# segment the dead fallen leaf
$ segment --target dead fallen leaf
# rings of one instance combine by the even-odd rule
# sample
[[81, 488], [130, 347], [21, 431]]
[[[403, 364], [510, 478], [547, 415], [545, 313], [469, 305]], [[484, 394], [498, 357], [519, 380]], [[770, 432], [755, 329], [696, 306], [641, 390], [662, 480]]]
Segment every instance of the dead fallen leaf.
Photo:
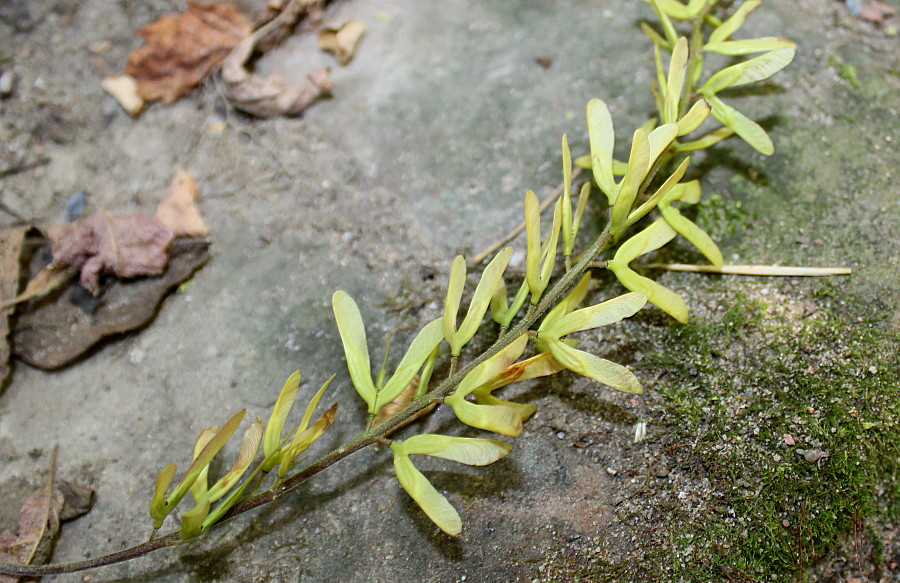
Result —
[[146, 44], [131, 53], [124, 72], [136, 80], [140, 96], [146, 101], [161, 100], [165, 103], [170, 103], [186, 94], [219, 66], [233, 48], [252, 32], [252, 24], [246, 16], [234, 7], [221, 4], [203, 5], [188, 3], [187, 11], [176, 15], [167, 15], [139, 30], [137, 35], [145, 39]]
[[[64, 500], [62, 493], [53, 487], [55, 471], [56, 450], [54, 449], [46, 482], [25, 501], [20, 511], [17, 534], [8, 530], [0, 533], [0, 561], [19, 565], [42, 564], [47, 561], [52, 553], [52, 549], [60, 524], [59, 514], [62, 508]], [[0, 575], [0, 583], [16, 583], [20, 578], [16, 576]]]
[[301, 87], [288, 85], [278, 73], [263, 77], [249, 71], [254, 55], [263, 50], [268, 50], [283, 37], [285, 31], [290, 29], [299, 17], [306, 14], [316, 14], [321, 8], [322, 0], [292, 0], [279, 15], [241, 41], [226, 58], [222, 66], [222, 78], [224, 82], [226, 95], [235, 107], [248, 113], [262, 117], [297, 114], [319, 98], [331, 94], [330, 72], [327, 68], [314, 72]]
[[893, 15], [895, 12], [894, 8], [885, 4], [875, 0], [871, 0], [864, 5], [859, 14], [860, 19], [877, 24], [882, 24], [885, 19]]
[[23, 302], [42, 297], [52, 292], [66, 284], [72, 279], [77, 272], [77, 268], [70, 266], [58, 266], [48, 265], [37, 274], [27, 285], [25, 290], [13, 299], [0, 303], [0, 310], [11, 307]]
[[96, 297], [100, 291], [99, 276], [110, 272], [120, 278], [160, 274], [167, 262], [166, 249], [173, 237], [172, 231], [152, 216], [139, 214], [129, 215], [114, 215], [101, 210], [86, 218], [77, 222], [47, 227], [46, 233], [52, 244], [52, 251], [55, 267], [72, 266], [81, 268], [80, 280], [83, 287]]
[[[12, 298], [17, 294], [20, 280], [20, 269], [23, 244], [26, 236], [31, 227], [23, 226], [0, 234], [0, 298]], [[4, 304], [0, 309], [0, 388], [4, 384], [11, 371], [9, 364], [10, 349], [8, 344], [9, 318], [13, 311], [12, 307]]]
[[111, 76], [102, 80], [101, 85], [102, 89], [116, 100], [123, 109], [132, 116], [137, 116], [142, 110], [145, 103], [140, 94], [137, 82], [132, 76], [123, 74]]
[[95, 494], [93, 489], [76, 483], [57, 479], [54, 483], [55, 488], [63, 495], [63, 503], [62, 508], [59, 513], [59, 518], [62, 523], [79, 517], [90, 511], [93, 507], [95, 500]]
[[173, 241], [168, 247], [168, 261], [160, 276], [129, 280], [113, 280], [100, 300], [84, 308], [78, 306], [78, 293], [86, 296], [79, 286], [71, 285], [52, 301], [38, 300], [24, 306], [24, 310], [17, 316], [12, 332], [13, 353], [22, 360], [36, 367], [48, 370], [62, 367], [83, 354], [103, 338], [120, 334], [146, 325], [157, 313], [159, 305], [168, 293], [180, 283], [188, 278], [209, 259], [209, 241], [193, 238], [180, 238]]
[[176, 237], [181, 236], [204, 237], [208, 235], [209, 231], [195, 203], [197, 196], [197, 187], [190, 174], [183, 170], [179, 170], [173, 180], [165, 197], [158, 205], [155, 214], [156, 219], [172, 231]]
[[319, 32], [318, 45], [319, 49], [334, 54], [341, 65], [346, 65], [352, 60], [359, 42], [362, 38], [366, 30], [365, 24], [357, 20], [350, 20], [337, 27], [326, 27]]

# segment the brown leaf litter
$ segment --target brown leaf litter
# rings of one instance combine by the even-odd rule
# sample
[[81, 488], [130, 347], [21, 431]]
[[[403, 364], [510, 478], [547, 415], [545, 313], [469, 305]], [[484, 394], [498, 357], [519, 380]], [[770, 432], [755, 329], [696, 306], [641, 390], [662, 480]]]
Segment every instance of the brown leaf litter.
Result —
[[[103, 338], [135, 329], [148, 323], [169, 291], [188, 278], [208, 260], [209, 241], [202, 239], [209, 231], [196, 205], [197, 187], [188, 172], [178, 171], [155, 214], [115, 215], [103, 209], [77, 222], [50, 226], [45, 229], [47, 239], [32, 237], [40, 232], [30, 226], [0, 234], [0, 297], [9, 299], [0, 302], [0, 373], [8, 377], [10, 352], [31, 364], [44, 369], [58, 368], [78, 357]], [[24, 252], [27, 236], [43, 245], [51, 241], [52, 262], [46, 253]], [[11, 341], [14, 348], [10, 351], [7, 331], [8, 317], [21, 303]], [[30, 280], [24, 291], [18, 295], [22, 262], [30, 264]], [[81, 287], [69, 284], [79, 271]]]
[[150, 322], [158, 311], [160, 304], [172, 289], [187, 279], [209, 259], [209, 242], [203, 239], [191, 238], [177, 238], [168, 248], [168, 262], [162, 274], [156, 277], [112, 281], [100, 301], [88, 301], [78, 286], [69, 286], [58, 297], [37, 302], [17, 318], [11, 335], [14, 355], [35, 367], [49, 370], [64, 366], [82, 355], [100, 340], [139, 328]]
[[[276, 46], [290, 33], [301, 18], [312, 24], [319, 24], [326, 0], [271, 0], [267, 5], [267, 21], [255, 31], [249, 18], [237, 9], [225, 4], [202, 5], [190, 3], [184, 13], [165, 16], [139, 30], [137, 34], [146, 40], [145, 44], [130, 54], [124, 73], [103, 79], [102, 86], [130, 115], [139, 115], [147, 101], [161, 100], [168, 104], [185, 95], [221, 66], [226, 96], [238, 109], [257, 116], [294, 115], [321, 97], [329, 95], [332, 87], [328, 68], [313, 72], [302, 85], [288, 85], [279, 74], [261, 76], [252, 72], [252, 62], [262, 54]], [[342, 64], [348, 63], [366, 27], [357, 21], [351, 21], [334, 32], [333, 50]]]
[[197, 187], [191, 175], [183, 170], [178, 170], [165, 197], [158, 205], [154, 216], [161, 223], [169, 228], [175, 236], [205, 237], [210, 233], [196, 205], [198, 194]]
[[876, 0], [871, 0], [864, 5], [860, 12], [859, 17], [861, 19], [876, 24], [882, 24], [885, 19], [889, 18], [895, 14], [895, 9], [883, 3]]
[[331, 88], [330, 72], [327, 68], [321, 69], [308, 76], [306, 82], [299, 86], [288, 85], [278, 72], [267, 76], [257, 75], [251, 71], [254, 55], [279, 43], [299, 19], [307, 15], [316, 16], [321, 14], [323, 0], [292, 0], [277, 16], [244, 39], [231, 53], [222, 65], [222, 78], [224, 82], [226, 95], [235, 107], [250, 114], [262, 117], [297, 114], [319, 98], [330, 94]]
[[[55, 481], [56, 448], [51, 455], [50, 466], [45, 483], [31, 494], [24, 502], [20, 510], [17, 533], [7, 530], [0, 533], [0, 561], [19, 565], [44, 564], [50, 559], [55, 541], [62, 521], [77, 517], [89, 511], [93, 503], [93, 491], [83, 487]], [[16, 583], [21, 579], [16, 576], [0, 575], [0, 583]]]
[[46, 233], [52, 244], [53, 266], [71, 266], [80, 268], [80, 284], [95, 297], [101, 292], [99, 279], [102, 274], [113, 274], [120, 278], [127, 278], [160, 274], [168, 261], [166, 250], [174, 235], [172, 231], [153, 216], [141, 214], [127, 215], [115, 215], [101, 209], [87, 218], [72, 223], [47, 227]]
[[130, 53], [124, 72], [135, 79], [140, 96], [145, 101], [161, 100], [168, 104], [189, 92], [222, 63], [234, 47], [252, 32], [253, 26], [249, 18], [236, 8], [223, 4], [204, 5], [188, 3], [186, 11], [176, 15], [167, 15], [141, 28], [137, 34], [146, 41], [145, 45]]
[[[30, 228], [26, 226], [17, 228], [0, 234], [0, 297], [14, 297], [18, 289], [20, 277], [20, 261], [24, 240]], [[2, 306], [0, 310], [0, 387], [4, 384], [9, 375], [11, 370], [8, 364], [9, 356], [9, 347], [7, 343], [7, 337], [9, 333], [9, 319], [14, 309], [10, 306]]]
[[331, 26], [323, 28], [319, 33], [318, 44], [319, 49], [334, 54], [341, 65], [346, 65], [352, 60], [358, 44], [367, 30], [365, 24], [357, 20], [350, 20], [338, 26]]

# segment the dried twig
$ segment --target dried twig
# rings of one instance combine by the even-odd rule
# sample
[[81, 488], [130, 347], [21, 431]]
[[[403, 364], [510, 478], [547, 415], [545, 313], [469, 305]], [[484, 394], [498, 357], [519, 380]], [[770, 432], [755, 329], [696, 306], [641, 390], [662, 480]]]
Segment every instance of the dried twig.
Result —
[[726, 265], [719, 267], [712, 265], [675, 264], [649, 264], [644, 267], [674, 271], [756, 276], [806, 276], [817, 277], [839, 275], [852, 275], [852, 269], [843, 267], [829, 267], [823, 268], [768, 265]]

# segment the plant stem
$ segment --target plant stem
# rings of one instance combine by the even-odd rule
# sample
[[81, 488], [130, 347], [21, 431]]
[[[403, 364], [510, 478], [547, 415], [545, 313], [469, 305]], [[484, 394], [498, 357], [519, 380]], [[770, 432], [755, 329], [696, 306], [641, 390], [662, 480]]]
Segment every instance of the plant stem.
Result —
[[[315, 475], [363, 448], [380, 441], [439, 400], [451, 394], [462, 381], [473, 369], [499, 352], [529, 330], [587, 270], [591, 269], [597, 257], [612, 246], [613, 238], [607, 228], [594, 242], [578, 263], [565, 273], [544, 295], [538, 304], [532, 304], [523, 318], [514, 326], [501, 335], [492, 346], [448, 378], [430, 392], [415, 400], [389, 419], [374, 427], [368, 429], [346, 444], [332, 451], [285, 480], [274, 485], [270, 489], [245, 499], [229, 509], [217, 523], [222, 523], [263, 505], [269, 504]], [[39, 566], [19, 565], [0, 563], [0, 573], [28, 577], [70, 573], [120, 563], [146, 555], [159, 549], [186, 544], [177, 531], [124, 550], [79, 562]]]
[[18, 565], [6, 563], [0, 563], [0, 573], [23, 577], [36, 577], [69, 573], [120, 563], [140, 557], [162, 548], [187, 544], [181, 538], [179, 532], [174, 532], [162, 537], [153, 539], [134, 547], [106, 555], [77, 562], [47, 565]]

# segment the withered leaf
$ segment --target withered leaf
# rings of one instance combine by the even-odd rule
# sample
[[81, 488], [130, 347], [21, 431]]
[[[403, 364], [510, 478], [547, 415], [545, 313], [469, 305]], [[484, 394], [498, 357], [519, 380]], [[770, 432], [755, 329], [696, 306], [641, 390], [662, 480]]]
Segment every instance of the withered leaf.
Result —
[[62, 523], [79, 517], [90, 511], [93, 507], [95, 500], [94, 490], [88, 487], [72, 482], [57, 479], [54, 483], [56, 490], [59, 491], [63, 498], [63, 504], [59, 514], [59, 518]]
[[[383, 406], [379, 412], [373, 420], [372, 427], [376, 426], [388, 420], [406, 407], [414, 398], [419, 382], [419, 377], [417, 374], [398, 397]], [[418, 414], [408, 419], [402, 423], [385, 435], [386, 437], [408, 425], [420, 418], [431, 413], [436, 407], [438, 403], [432, 403], [419, 412]]]
[[182, 236], [203, 237], [210, 233], [195, 203], [197, 196], [197, 187], [190, 174], [183, 170], [179, 170], [173, 180], [165, 197], [158, 205], [155, 214], [156, 218], [173, 232], [175, 236]]
[[377, 426], [403, 409], [412, 401], [418, 386], [419, 377], [417, 374], [413, 379], [396, 398], [383, 406], [373, 420], [372, 427]]
[[172, 231], [152, 216], [139, 214], [131, 215], [114, 215], [102, 210], [84, 219], [73, 223], [47, 227], [46, 233], [52, 244], [52, 252], [55, 266], [73, 266], [82, 268], [80, 280], [83, 287], [96, 297], [100, 291], [99, 278], [101, 274], [110, 273], [122, 278], [146, 275], [156, 275], [162, 272], [167, 262], [166, 250], [173, 237]]
[[251, 61], [255, 54], [269, 48], [281, 39], [284, 31], [290, 28], [296, 19], [321, 6], [321, 0], [293, 0], [277, 17], [240, 42], [228, 56], [222, 66], [222, 78], [225, 84], [226, 95], [235, 107], [248, 113], [262, 117], [297, 114], [319, 98], [330, 94], [331, 88], [330, 72], [326, 67], [308, 76], [305, 83], [299, 86], [288, 85], [278, 73], [263, 77], [250, 71]]
[[146, 44], [130, 54], [124, 73], [136, 79], [140, 95], [146, 101], [160, 100], [169, 104], [187, 93], [218, 67], [234, 47], [252, 32], [252, 24], [246, 16], [234, 7], [222, 4], [203, 5], [188, 3], [187, 11], [176, 15], [167, 15], [139, 30], [137, 35], [145, 39]]
[[65, 365], [81, 355], [103, 338], [127, 332], [145, 325], [152, 319], [165, 296], [180, 283], [188, 278], [209, 259], [208, 241], [190, 238], [178, 238], [168, 248], [168, 263], [159, 277], [113, 281], [106, 291], [101, 302], [91, 314], [73, 304], [79, 288], [73, 284], [52, 301], [44, 300], [36, 301], [17, 317], [12, 331], [13, 351], [15, 355], [31, 365], [44, 369], [54, 369]]
[[[53, 487], [55, 470], [55, 449], [50, 464], [50, 468], [46, 482], [25, 501], [20, 511], [17, 534], [8, 530], [0, 533], [0, 561], [23, 565], [44, 563], [50, 558], [54, 541], [59, 530], [60, 522], [59, 514], [63, 506], [64, 498], [61, 492]], [[0, 583], [15, 583], [20, 579], [16, 576], [0, 575]]]
[[872, 0], [864, 5], [858, 16], [862, 19], [877, 24], [882, 24], [884, 20], [892, 16], [895, 12], [894, 8], [876, 0]]
[[366, 30], [365, 24], [357, 20], [350, 20], [337, 27], [327, 27], [322, 29], [319, 34], [318, 45], [321, 50], [334, 54], [341, 65], [346, 65], [352, 60], [359, 42], [362, 38]]
[[[7, 300], [16, 296], [19, 288], [20, 274], [20, 264], [23, 245], [26, 235], [32, 227], [24, 226], [0, 234], [0, 298]], [[0, 387], [4, 384], [10, 373], [9, 361], [10, 351], [8, 343], [9, 323], [9, 317], [13, 311], [13, 307], [4, 304], [0, 309]]]
[[33, 277], [21, 294], [10, 300], [0, 303], [0, 310], [5, 309], [30, 300], [42, 297], [52, 292], [66, 284], [72, 279], [77, 272], [77, 268], [70, 266], [60, 266], [48, 265]]

